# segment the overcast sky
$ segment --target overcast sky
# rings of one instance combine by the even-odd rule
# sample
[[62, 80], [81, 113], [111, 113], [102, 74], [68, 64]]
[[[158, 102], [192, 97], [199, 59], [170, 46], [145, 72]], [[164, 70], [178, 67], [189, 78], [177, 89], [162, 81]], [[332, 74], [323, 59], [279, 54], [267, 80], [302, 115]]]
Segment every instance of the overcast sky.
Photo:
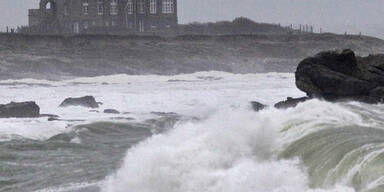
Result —
[[[248, 17], [258, 22], [279, 23], [284, 25], [293, 24], [309, 24], [314, 25], [317, 30], [321, 27], [325, 31], [341, 33], [347, 32], [350, 33], [357, 33], [361, 32], [364, 34], [376, 36], [384, 39], [384, 0], [178, 0], [179, 8], [179, 23], [186, 23], [196, 21], [202, 22], [224, 20], [231, 20], [236, 17], [243, 16]], [[3, 32], [6, 25], [15, 26], [27, 24], [27, 9], [32, 8], [37, 8], [39, 0], [0, 0], [0, 28]]]

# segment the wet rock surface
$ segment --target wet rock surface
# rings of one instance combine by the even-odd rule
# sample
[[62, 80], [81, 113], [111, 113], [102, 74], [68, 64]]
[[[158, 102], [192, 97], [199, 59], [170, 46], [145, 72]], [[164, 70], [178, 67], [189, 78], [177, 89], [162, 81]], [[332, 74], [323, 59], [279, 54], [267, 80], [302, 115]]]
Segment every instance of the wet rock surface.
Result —
[[262, 110], [266, 108], [267, 106], [259, 102], [255, 101], [251, 101], [250, 103], [253, 110], [257, 112]]
[[119, 114], [121, 113], [117, 110], [113, 109], [105, 109], [103, 112], [107, 114]]
[[352, 100], [369, 103], [375, 103], [382, 102], [384, 97], [384, 55], [371, 55], [367, 57], [356, 57], [353, 51], [348, 49], [341, 51], [330, 51], [322, 52], [312, 57], [307, 58], [300, 62], [295, 73], [297, 88], [303, 91], [310, 97], [322, 98], [329, 101]]
[[34, 102], [32, 101], [28, 101], [30, 102], [12, 102], [8, 104], [2, 105], [0, 105], [0, 118], [35, 118], [40, 117], [40, 109], [38, 105]]
[[99, 106], [98, 102], [96, 102], [95, 98], [92, 96], [83, 96], [85, 97], [73, 98], [68, 98], [63, 101], [60, 105], [60, 107], [78, 106], [80, 106], [90, 108], [98, 108]]
[[274, 107], [280, 109], [285, 109], [295, 107], [299, 104], [307, 101], [311, 99], [312, 98], [307, 97], [295, 98], [288, 97], [285, 101], [282, 101], [275, 104]]

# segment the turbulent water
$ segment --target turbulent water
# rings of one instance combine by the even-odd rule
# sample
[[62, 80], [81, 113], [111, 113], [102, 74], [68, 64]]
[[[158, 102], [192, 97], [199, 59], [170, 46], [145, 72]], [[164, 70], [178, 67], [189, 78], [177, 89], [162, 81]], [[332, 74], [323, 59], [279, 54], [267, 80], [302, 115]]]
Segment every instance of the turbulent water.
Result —
[[[304, 94], [295, 88], [293, 74], [281, 74], [277, 73], [240, 75], [217, 72], [206, 72], [177, 76], [135, 76], [119, 75], [76, 79], [56, 82], [33, 79], [0, 81], [1, 102], [36, 100], [43, 113], [58, 114], [63, 121], [49, 121], [45, 118], [31, 119], [0, 119], [0, 191], [43, 192], [240, 192], [384, 192], [384, 105], [368, 105], [355, 102], [333, 104], [317, 100], [309, 101], [289, 110], [278, 110], [271, 107], [257, 113], [252, 111], [248, 103], [254, 100], [270, 105], [289, 96], [298, 97]], [[92, 95], [104, 105], [97, 111], [79, 107], [59, 108], [60, 102], [67, 97], [85, 96]], [[122, 114], [104, 114], [103, 109], [118, 109]]]

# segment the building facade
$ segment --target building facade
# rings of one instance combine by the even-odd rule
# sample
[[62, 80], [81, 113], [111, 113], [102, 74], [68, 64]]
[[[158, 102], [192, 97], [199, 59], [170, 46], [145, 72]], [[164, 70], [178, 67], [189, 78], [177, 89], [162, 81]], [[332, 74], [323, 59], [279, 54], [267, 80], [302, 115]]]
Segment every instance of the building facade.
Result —
[[30, 32], [35, 33], [64, 34], [152, 34], [163, 33], [165, 34], [177, 32], [178, 23], [177, 10], [177, 0], [40, 0], [39, 9], [35, 9], [29, 10], [29, 26]]

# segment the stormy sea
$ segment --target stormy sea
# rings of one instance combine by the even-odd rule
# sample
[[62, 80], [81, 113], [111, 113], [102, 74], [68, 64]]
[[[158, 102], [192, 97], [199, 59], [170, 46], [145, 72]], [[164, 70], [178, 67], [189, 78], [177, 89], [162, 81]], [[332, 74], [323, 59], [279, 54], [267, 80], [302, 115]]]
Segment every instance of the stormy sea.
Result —
[[[200, 72], [198, 73], [170, 76], [144, 75], [140, 76], [118, 75], [55, 81], [28, 79], [0, 81], [1, 103], [24, 101], [36, 101], [42, 113], [60, 115], [60, 121], [50, 121], [45, 117], [30, 119], [0, 119], [0, 192], [7, 192], [283, 192], [384, 192], [384, 106], [364, 104], [357, 102], [331, 103], [319, 100], [311, 100], [289, 109], [281, 110], [273, 108], [273, 104], [289, 96], [296, 97], [305, 96], [296, 88], [294, 73], [238, 74], [219, 72]], [[103, 105], [96, 110], [80, 107], [58, 107], [66, 97], [79, 97], [92, 94]], [[257, 112], [252, 110], [249, 101], [257, 101], [270, 105], [267, 109]], [[120, 114], [103, 113], [104, 109], [116, 109]]]

